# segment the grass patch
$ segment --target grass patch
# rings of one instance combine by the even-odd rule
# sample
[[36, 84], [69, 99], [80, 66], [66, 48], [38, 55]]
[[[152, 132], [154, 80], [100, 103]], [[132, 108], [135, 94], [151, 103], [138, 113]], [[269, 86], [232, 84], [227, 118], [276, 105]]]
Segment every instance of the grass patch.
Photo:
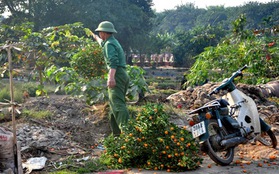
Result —
[[[0, 88], [1, 88], [0, 91], [0, 102], [7, 102], [7, 100], [9, 101], [11, 100], [10, 93], [10, 88], [9, 84], [1, 83]], [[23, 101], [23, 97], [22, 93], [23, 94], [21, 90], [16, 88], [14, 88], [14, 101], [18, 103], [22, 103]]]
[[77, 174], [77, 172], [73, 172], [69, 170], [62, 170], [60, 171], [51, 172], [48, 174]]
[[34, 109], [29, 110], [25, 109], [22, 111], [22, 115], [29, 118], [40, 119], [46, 119], [51, 118], [52, 114], [50, 111], [46, 110], [42, 110], [38, 111]]
[[[14, 81], [14, 87], [13, 85], [14, 93], [14, 101], [18, 103], [22, 103], [24, 101], [23, 97], [23, 93], [26, 92], [29, 94], [29, 97], [36, 97], [36, 92], [39, 87], [39, 83], [37, 82], [28, 82], [18, 81]], [[0, 102], [4, 102], [6, 100], [10, 100], [10, 87], [9, 80], [5, 79], [1, 79], [0, 86]], [[51, 94], [64, 95], [65, 93], [65, 91], [59, 91], [55, 93], [56, 87], [55, 85], [51, 84], [45, 84], [44, 87], [45, 92], [46, 90], [47, 95]]]
[[48, 173], [51, 174], [82, 174], [87, 173], [98, 172], [103, 171], [108, 169], [106, 165], [102, 163], [101, 162], [98, 158], [90, 160], [83, 162], [82, 166], [76, 164], [76, 159], [72, 157], [62, 162], [60, 167], [58, 167], [62, 169], [56, 171], [50, 172]]

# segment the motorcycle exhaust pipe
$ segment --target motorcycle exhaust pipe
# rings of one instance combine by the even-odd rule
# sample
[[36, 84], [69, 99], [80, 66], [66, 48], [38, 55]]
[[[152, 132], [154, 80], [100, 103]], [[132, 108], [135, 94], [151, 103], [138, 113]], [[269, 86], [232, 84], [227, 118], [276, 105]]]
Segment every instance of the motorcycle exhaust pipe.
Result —
[[246, 138], [242, 137], [233, 137], [235, 138], [225, 139], [227, 140], [222, 140], [220, 143], [220, 145], [226, 149], [236, 146], [240, 144], [243, 144], [247, 142], [248, 140]]

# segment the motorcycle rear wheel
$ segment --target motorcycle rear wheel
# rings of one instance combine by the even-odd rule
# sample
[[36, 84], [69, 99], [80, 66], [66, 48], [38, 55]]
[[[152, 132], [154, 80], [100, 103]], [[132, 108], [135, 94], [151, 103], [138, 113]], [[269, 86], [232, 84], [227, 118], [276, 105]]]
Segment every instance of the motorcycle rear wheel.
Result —
[[257, 139], [260, 143], [264, 145], [269, 147], [276, 148], [277, 146], [277, 139], [272, 130], [270, 128], [268, 131], [264, 132], [262, 132], [260, 136]]
[[224, 126], [220, 128], [216, 120], [209, 120], [208, 129], [209, 134], [209, 138], [205, 141], [204, 145], [205, 145], [207, 149], [207, 153], [212, 160], [216, 163], [222, 166], [224, 166], [228, 165], [233, 161], [234, 157], [234, 147], [231, 147], [227, 149], [223, 149], [222, 147], [218, 146], [219, 142], [213, 142], [212, 140], [216, 139], [212, 137], [216, 136], [222, 137], [228, 134]]

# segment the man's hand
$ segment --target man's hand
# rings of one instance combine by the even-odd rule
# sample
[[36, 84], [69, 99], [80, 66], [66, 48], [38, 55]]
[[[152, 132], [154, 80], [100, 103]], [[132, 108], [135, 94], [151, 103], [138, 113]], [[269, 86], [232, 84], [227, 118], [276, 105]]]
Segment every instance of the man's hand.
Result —
[[112, 79], [109, 78], [107, 81], [107, 86], [110, 88], [114, 88], [116, 86], [116, 82], [114, 78]]
[[92, 37], [97, 41], [99, 45], [101, 45], [102, 39], [97, 35], [92, 32], [91, 33]]

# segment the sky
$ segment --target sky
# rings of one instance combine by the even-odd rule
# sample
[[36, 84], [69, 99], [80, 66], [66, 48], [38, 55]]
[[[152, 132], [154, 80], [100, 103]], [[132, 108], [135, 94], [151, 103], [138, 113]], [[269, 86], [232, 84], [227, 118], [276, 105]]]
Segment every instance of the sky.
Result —
[[[155, 8], [156, 12], [163, 12], [164, 10], [175, 9], [176, 6], [181, 5], [188, 3], [194, 3], [196, 7], [201, 8], [205, 8], [208, 6], [224, 5], [226, 7], [238, 6], [243, 5], [248, 2], [252, 2], [251, 1], [255, 2], [259, 2], [264, 3], [270, 2], [273, 0], [153, 0], [154, 5], [153, 8], [154, 10]], [[3, 14], [6, 16], [8, 13]]]
[[264, 3], [270, 2], [273, 0], [153, 0], [154, 5], [153, 8], [154, 10], [155, 8], [156, 12], [161, 12], [165, 10], [174, 9], [175, 9], [176, 6], [180, 5], [184, 5], [188, 3], [194, 3], [196, 7], [201, 8], [205, 8], [208, 6], [212, 6], [223, 5], [226, 7], [230, 7], [244, 5], [245, 3], [253, 1], [253, 2], [257, 2]]

